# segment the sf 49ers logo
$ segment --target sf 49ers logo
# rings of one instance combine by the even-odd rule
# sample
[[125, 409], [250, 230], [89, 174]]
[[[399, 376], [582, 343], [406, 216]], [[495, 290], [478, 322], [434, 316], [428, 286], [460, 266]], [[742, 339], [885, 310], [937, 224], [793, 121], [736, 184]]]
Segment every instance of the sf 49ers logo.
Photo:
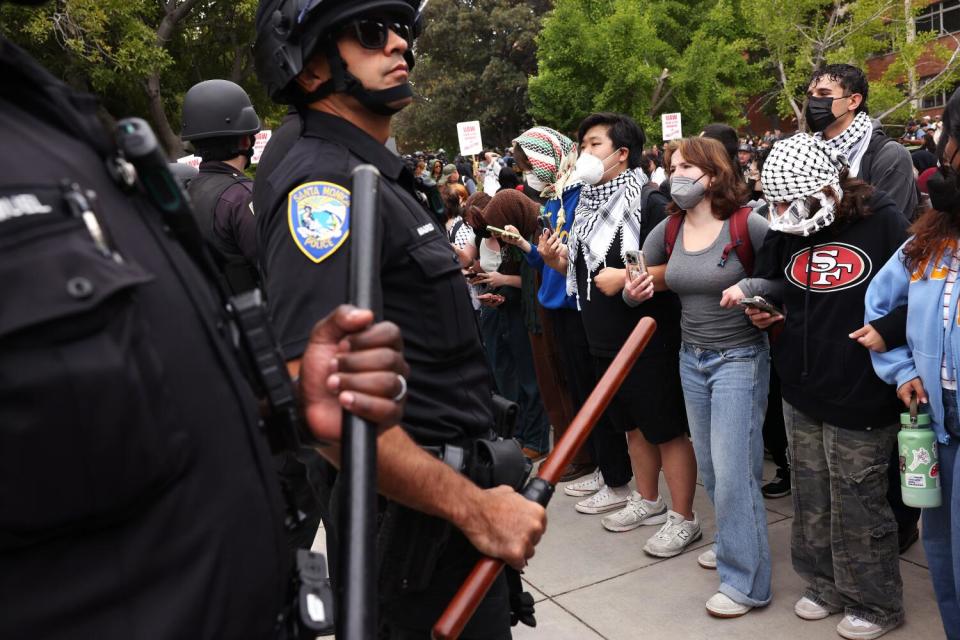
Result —
[[808, 276], [811, 290], [828, 292], [837, 291], [850, 288], [862, 283], [871, 275], [872, 265], [870, 258], [858, 248], [844, 243], [833, 243], [814, 246], [812, 253], [808, 248], [794, 253], [785, 269], [785, 274], [788, 280], [800, 288], [807, 288]]

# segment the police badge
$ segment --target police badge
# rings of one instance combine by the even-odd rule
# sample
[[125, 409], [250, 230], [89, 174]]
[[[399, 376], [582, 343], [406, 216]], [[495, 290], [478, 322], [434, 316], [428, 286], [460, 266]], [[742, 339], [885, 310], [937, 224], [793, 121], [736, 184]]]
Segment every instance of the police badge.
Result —
[[288, 222], [292, 238], [297, 246], [305, 256], [315, 263], [320, 263], [337, 251], [349, 237], [350, 191], [333, 183], [319, 181], [306, 183], [299, 186], [288, 194]]

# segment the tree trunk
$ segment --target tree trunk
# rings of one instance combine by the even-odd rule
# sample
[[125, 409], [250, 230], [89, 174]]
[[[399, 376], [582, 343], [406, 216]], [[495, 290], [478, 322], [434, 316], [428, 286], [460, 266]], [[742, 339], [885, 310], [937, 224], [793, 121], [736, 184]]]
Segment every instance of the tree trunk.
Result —
[[[914, 17], [912, 6], [913, 0], [904, 0], [905, 35], [905, 39], [908, 46], [914, 44], [916, 37], [916, 33]], [[907, 65], [908, 94], [912, 96], [916, 96], [919, 90], [919, 86], [916, 69], [915, 65]], [[911, 102], [914, 112], [919, 110], [920, 100], [913, 100]]]
[[[145, 88], [147, 93], [150, 116], [157, 130], [156, 132], [161, 143], [166, 149], [168, 154], [172, 159], [184, 155], [184, 148], [179, 136], [173, 130], [163, 106], [163, 98], [160, 80], [159, 72], [155, 71], [147, 76]], [[164, 7], [165, 14], [156, 31], [156, 41], [158, 47], [165, 49], [178, 24], [200, 0], [166, 0]]]
[[174, 132], [164, 109], [159, 74], [155, 72], [148, 76], [146, 83], [146, 91], [149, 101], [148, 105], [150, 116], [153, 121], [158, 139], [167, 152], [168, 156], [171, 160], [181, 157], [185, 154], [184, 146], [178, 134]]

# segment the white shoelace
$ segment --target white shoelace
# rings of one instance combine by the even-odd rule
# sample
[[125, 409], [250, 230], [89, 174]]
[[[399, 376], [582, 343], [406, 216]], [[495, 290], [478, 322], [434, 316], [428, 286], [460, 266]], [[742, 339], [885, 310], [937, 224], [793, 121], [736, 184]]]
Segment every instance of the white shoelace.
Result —
[[680, 526], [680, 523], [674, 522], [668, 519], [657, 533], [656, 535], [657, 539], [667, 541], [674, 537], [674, 529]]

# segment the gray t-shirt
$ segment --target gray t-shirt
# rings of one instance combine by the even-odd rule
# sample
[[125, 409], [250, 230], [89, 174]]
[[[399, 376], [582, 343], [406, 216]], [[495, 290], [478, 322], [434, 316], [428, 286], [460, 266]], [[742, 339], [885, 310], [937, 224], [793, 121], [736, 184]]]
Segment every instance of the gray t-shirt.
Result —
[[[719, 267], [724, 247], [731, 242], [727, 219], [713, 244], [701, 251], [689, 252], [684, 249], [682, 226], [668, 263], [665, 276], [667, 286], [679, 296], [682, 305], [681, 326], [683, 342], [689, 345], [718, 350], [758, 343], [764, 340], [764, 334], [750, 324], [742, 308], [723, 309], [719, 304], [723, 290], [738, 283], [746, 275], [735, 250], [731, 249], [724, 267]], [[665, 232], [669, 217], [652, 230], [644, 242], [643, 250], [648, 266], [666, 263]], [[757, 214], [748, 216], [748, 227], [754, 254], [762, 246], [768, 227], [767, 219]]]

